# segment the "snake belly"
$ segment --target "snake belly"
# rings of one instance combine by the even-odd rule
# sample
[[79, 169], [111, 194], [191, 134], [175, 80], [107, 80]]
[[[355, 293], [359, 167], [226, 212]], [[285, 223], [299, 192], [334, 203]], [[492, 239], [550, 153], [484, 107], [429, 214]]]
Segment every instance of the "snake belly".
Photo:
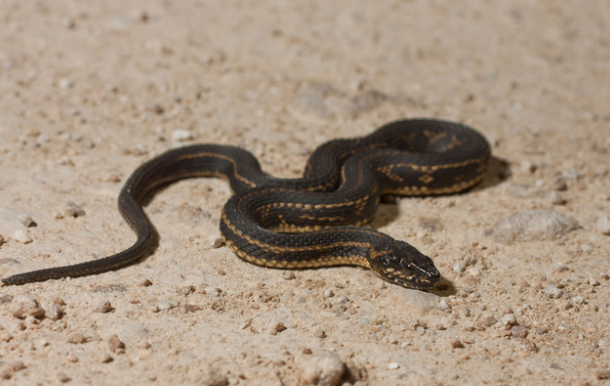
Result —
[[345, 265], [355, 265], [370, 269], [384, 280], [409, 288], [430, 289], [437, 285], [441, 276], [431, 259], [409, 244], [372, 229], [363, 226], [371, 221], [382, 197], [386, 195], [425, 196], [459, 193], [473, 187], [482, 180], [490, 158], [490, 146], [481, 134], [463, 125], [446, 121], [418, 119], [392, 122], [363, 137], [330, 141], [318, 147], [309, 158], [302, 178], [292, 179], [275, 178], [264, 173], [255, 157], [249, 151], [226, 145], [193, 145], [170, 150], [148, 161], [134, 171], [119, 194], [118, 205], [120, 213], [136, 234], [137, 240], [130, 248], [108, 257], [78, 264], [45, 269], [15, 275], [1, 280], [8, 285], [98, 274], [130, 265], [153, 253], [156, 248], [158, 237], [141, 204], [145, 196], [159, 187], [181, 179], [197, 177], [223, 177], [227, 179], [234, 193], [222, 210], [220, 229], [224, 242], [239, 258], [267, 268], [298, 269]]

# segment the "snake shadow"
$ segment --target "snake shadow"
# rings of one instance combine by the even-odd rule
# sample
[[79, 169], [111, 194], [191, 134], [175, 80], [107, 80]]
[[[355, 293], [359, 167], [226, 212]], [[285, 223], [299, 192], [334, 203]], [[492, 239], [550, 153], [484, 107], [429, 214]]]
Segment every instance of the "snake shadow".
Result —
[[[481, 183], [474, 187], [463, 192], [450, 195], [454, 196], [466, 195], [473, 192], [485, 190], [501, 184], [511, 175], [510, 165], [509, 162], [501, 158], [492, 156], [486, 172]], [[390, 195], [382, 198], [374, 218], [370, 225], [374, 229], [379, 229], [389, 224], [397, 219], [400, 215], [398, 203], [400, 199], [409, 199], [409, 197], [399, 197]], [[442, 276], [441, 280], [436, 288], [428, 292], [444, 297], [457, 294], [458, 290], [452, 281]]]

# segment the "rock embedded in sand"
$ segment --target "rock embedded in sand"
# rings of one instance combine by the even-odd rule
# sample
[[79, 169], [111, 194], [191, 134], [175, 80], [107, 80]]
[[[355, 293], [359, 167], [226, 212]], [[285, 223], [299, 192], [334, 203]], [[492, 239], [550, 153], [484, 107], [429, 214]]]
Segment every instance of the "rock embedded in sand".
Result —
[[23, 230], [19, 229], [14, 232], [14, 239], [24, 244], [27, 244], [32, 242], [34, 240]]
[[486, 232], [498, 242], [505, 243], [510, 243], [516, 241], [541, 240], [553, 240], [565, 234], [577, 229], [579, 225], [575, 219], [569, 216], [563, 215], [553, 210], [547, 209], [537, 209], [531, 211], [520, 213], [498, 220], [492, 228]]
[[562, 297], [563, 293], [563, 291], [556, 286], [552, 285], [546, 288], [544, 292], [547, 297], [551, 299], [558, 299]]
[[11, 304], [11, 313], [16, 317], [20, 319], [24, 319], [30, 316], [34, 317], [38, 319], [42, 318], [45, 314], [45, 310], [40, 306], [37, 300], [31, 297], [24, 295], [16, 296]]
[[26, 214], [19, 216], [19, 219], [22, 224], [26, 227], [33, 227], [37, 226], [37, 224], [32, 218], [30, 214]]
[[610, 215], [603, 215], [597, 218], [597, 230], [601, 233], [605, 235], [610, 235]]
[[336, 386], [340, 384], [343, 375], [346, 369], [346, 365], [336, 353], [325, 351], [303, 358], [298, 365], [300, 372], [300, 378], [303, 385], [332, 386]]

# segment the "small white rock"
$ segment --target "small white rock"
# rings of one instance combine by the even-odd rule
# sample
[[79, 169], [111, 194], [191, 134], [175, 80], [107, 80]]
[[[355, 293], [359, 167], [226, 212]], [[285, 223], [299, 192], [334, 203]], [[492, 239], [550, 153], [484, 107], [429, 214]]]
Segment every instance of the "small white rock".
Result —
[[176, 304], [173, 302], [169, 300], [163, 300], [165, 301], [161, 301], [157, 306], [158, 310], [161, 311], [168, 311], [176, 307]]
[[18, 241], [25, 244], [31, 243], [34, 240], [23, 230], [19, 229], [14, 232], [14, 239]]
[[465, 268], [465, 265], [461, 260], [454, 265], [453, 270], [456, 274], [460, 274], [464, 272]]
[[439, 306], [441, 310], [446, 311], [450, 310], [451, 308], [451, 307], [445, 299], [441, 299], [439, 302]]
[[303, 384], [309, 385], [328, 386], [340, 386], [341, 378], [346, 370], [346, 366], [338, 355], [333, 352], [323, 352], [307, 356], [297, 362], [297, 368], [300, 373], [299, 377]]
[[533, 173], [537, 170], [537, 165], [529, 161], [522, 161], [521, 164], [521, 168], [524, 172], [532, 174]]
[[606, 215], [605, 215], [598, 217], [597, 224], [597, 230], [601, 233], [605, 235], [610, 235], [610, 216]]
[[567, 271], [569, 268], [566, 264], [562, 262], [559, 262], [554, 265], [554, 270], [560, 272]]
[[335, 296], [334, 291], [333, 293], [332, 289], [328, 289], [324, 291], [323, 297], [326, 298], [331, 298]]
[[72, 80], [66, 78], [62, 78], [58, 80], [58, 86], [63, 89], [68, 89], [72, 87], [73, 87], [74, 84]]
[[344, 304], [350, 301], [348, 297], [344, 295], [342, 295], [337, 298], [337, 303], [340, 304]]
[[391, 370], [395, 370], [400, 368], [400, 365], [396, 362], [392, 362], [388, 364], [388, 369]]
[[191, 131], [178, 129], [179, 130], [174, 130], [172, 133], [172, 140], [175, 142], [187, 141], [193, 139], [193, 135]]
[[549, 201], [550, 201], [552, 205], [563, 205], [567, 202], [566, 201], [558, 191], [552, 191], [549, 195]]
[[506, 326], [511, 325], [509, 326], [517, 325], [517, 321], [515, 315], [512, 313], [507, 314], [503, 315], [500, 321], [504, 326]]
[[545, 290], [545, 294], [548, 298], [553, 299], [559, 299], [563, 295], [563, 291], [556, 286], [552, 285], [548, 286]]
[[575, 170], [571, 168], [567, 169], [562, 172], [562, 176], [567, 179], [571, 180], [575, 180], [579, 178], [580, 178], [580, 174]]
[[587, 244], [582, 244], [580, 247], [581, 251], [585, 253], [590, 253], [593, 249], [593, 247]]

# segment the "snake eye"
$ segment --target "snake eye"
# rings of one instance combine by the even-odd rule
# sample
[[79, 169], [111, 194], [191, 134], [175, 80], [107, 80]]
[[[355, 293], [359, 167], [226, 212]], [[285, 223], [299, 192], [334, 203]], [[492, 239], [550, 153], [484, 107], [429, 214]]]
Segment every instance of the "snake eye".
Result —
[[413, 268], [412, 264], [409, 260], [405, 259], [401, 259], [400, 262], [400, 266], [404, 269], [411, 269]]

